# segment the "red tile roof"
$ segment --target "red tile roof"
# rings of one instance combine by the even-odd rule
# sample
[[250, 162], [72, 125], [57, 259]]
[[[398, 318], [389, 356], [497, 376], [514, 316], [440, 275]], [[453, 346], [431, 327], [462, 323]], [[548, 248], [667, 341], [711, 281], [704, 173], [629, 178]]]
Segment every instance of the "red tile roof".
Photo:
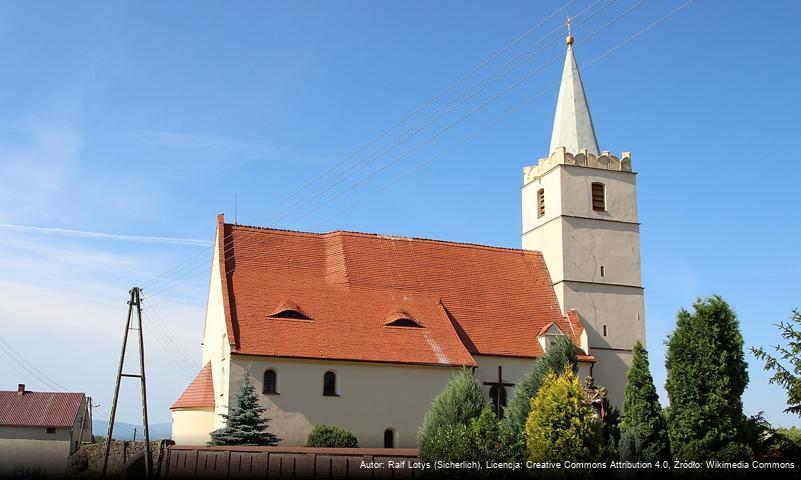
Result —
[[76, 421], [79, 411], [85, 403], [85, 395], [80, 393], [43, 392], [26, 391], [21, 395], [16, 391], [0, 391], [0, 426], [29, 427], [72, 427]]
[[[340, 231], [323, 234], [308, 233], [224, 224], [222, 216], [218, 217], [220, 266], [223, 271], [223, 290], [228, 332], [234, 353], [268, 356], [445, 365], [475, 365], [472, 354], [535, 358], [543, 353], [536, 336], [542, 327], [553, 322], [565, 333], [572, 333], [577, 345], [576, 325], [562, 314], [541, 252], [424, 239], [395, 237]], [[405, 313], [425, 328], [393, 327], [385, 326], [391, 313]], [[295, 305], [310, 321], [269, 317], [287, 305]]]
[[176, 402], [170, 408], [172, 409], [206, 407], [214, 407], [215, 403], [211, 362], [207, 362], [189, 386], [185, 390]]

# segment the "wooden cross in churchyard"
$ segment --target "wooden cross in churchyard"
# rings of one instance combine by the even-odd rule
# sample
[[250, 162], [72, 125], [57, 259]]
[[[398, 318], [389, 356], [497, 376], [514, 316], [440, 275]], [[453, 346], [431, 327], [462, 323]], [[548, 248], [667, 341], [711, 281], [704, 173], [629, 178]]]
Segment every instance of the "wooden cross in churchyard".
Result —
[[494, 386], [495, 389], [493, 401], [495, 405], [496, 412], [496, 416], [499, 420], [503, 414], [503, 407], [505, 403], [506, 395], [505, 386], [514, 387], [513, 383], [504, 382], [503, 379], [502, 366], [498, 364], [498, 374], [497, 381], [493, 382], [484, 382], [484, 385], [490, 386], [490, 395], [493, 395], [492, 389]]

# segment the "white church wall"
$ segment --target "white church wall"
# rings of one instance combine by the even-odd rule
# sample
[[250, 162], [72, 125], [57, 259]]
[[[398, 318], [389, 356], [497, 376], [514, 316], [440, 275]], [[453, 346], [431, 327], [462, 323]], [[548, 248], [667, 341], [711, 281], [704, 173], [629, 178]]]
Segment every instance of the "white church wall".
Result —
[[210, 432], [215, 430], [215, 412], [214, 408], [195, 408], [191, 409], [176, 409], [172, 411], [172, 432], [171, 439], [178, 445], [206, 445], [210, 438]]
[[[644, 319], [644, 300], [641, 288], [594, 283], [572, 282], [563, 282], [555, 286], [557, 296], [563, 298], [566, 304], [577, 310], [587, 331], [591, 353], [593, 354], [596, 348], [632, 349], [636, 340], [643, 341], [645, 336]], [[607, 328], [604, 336], [604, 324]]]
[[[533, 368], [535, 359], [524, 358], [477, 355], [474, 358], [478, 364], [474, 373], [479, 379], [482, 384], [482, 388], [488, 399], [489, 393], [490, 385], [484, 385], [485, 382], [496, 383], [498, 378], [498, 366], [502, 365], [503, 377], [503, 382], [517, 384], [524, 375]], [[591, 374], [592, 363], [586, 362], [579, 362], [579, 369], [578, 373], [579, 377], [582, 381]], [[514, 387], [507, 388], [507, 403], [514, 395]]]
[[224, 420], [218, 415], [227, 412], [229, 390], [228, 373], [230, 369], [230, 344], [227, 333], [222, 288], [219, 251], [219, 242], [222, 232], [218, 229], [215, 239], [211, 270], [210, 282], [204, 329], [202, 355], [202, 366], [211, 361], [215, 397], [216, 413], [214, 420], [215, 428], [220, 428], [224, 426]]
[[[636, 181], [636, 173], [616, 170], [607, 170], [571, 165], [560, 165], [560, 174], [562, 194], [562, 214], [568, 216], [575, 216], [604, 219], [610, 219], [626, 222], [637, 222]], [[592, 206], [591, 184], [596, 182], [604, 184], [605, 188], [606, 211], [593, 211]]]
[[564, 242], [562, 248], [564, 262], [559, 262], [562, 266], [562, 276], [553, 275], [553, 280], [557, 281], [562, 279], [635, 286], [641, 286], [639, 225], [630, 223], [610, 222], [587, 218], [565, 217], [561, 223]]
[[[522, 198], [522, 222], [523, 232], [527, 232], [535, 227], [546, 223], [553, 219], [558, 217], [563, 207], [562, 205], [563, 199], [560, 193], [562, 188], [562, 172], [558, 165], [542, 176], [531, 178], [530, 182], [525, 183], [521, 190]], [[543, 189], [545, 196], [545, 211], [542, 217], [538, 217], [538, 205], [537, 194], [540, 189]]]
[[622, 407], [628, 370], [631, 364], [632, 353], [624, 351], [595, 349], [592, 353], [597, 362], [592, 372], [596, 386], [603, 386], [607, 388], [608, 398], [611, 404], [619, 409]]
[[[549, 259], [563, 258], [562, 225], [558, 218], [561, 207], [561, 176], [559, 168], [549, 171], [549, 175], [535, 178], [522, 187], [522, 218], [523, 228], [522, 247], [527, 250], [539, 251], [543, 254], [552, 279], [564, 278], [562, 262], [553, 262]], [[545, 195], [545, 213], [542, 217], [538, 217], [538, 206], [537, 193], [542, 188]]]
[[[415, 448], [417, 431], [433, 399], [459, 368], [354, 362], [275, 358], [238, 355], [234, 353], [231, 365], [230, 391], [236, 393], [240, 387], [244, 372], [250, 366], [261, 404], [268, 409], [265, 415], [271, 419], [270, 430], [282, 438], [282, 445], [292, 446], [305, 445], [308, 434], [316, 424], [338, 425], [349, 430], [357, 436], [360, 447], [383, 447], [384, 431], [389, 428], [395, 430], [396, 448]], [[266, 369], [274, 369], [278, 376], [279, 394], [263, 394], [263, 374]], [[336, 372], [338, 396], [323, 396], [323, 375], [328, 371]]]

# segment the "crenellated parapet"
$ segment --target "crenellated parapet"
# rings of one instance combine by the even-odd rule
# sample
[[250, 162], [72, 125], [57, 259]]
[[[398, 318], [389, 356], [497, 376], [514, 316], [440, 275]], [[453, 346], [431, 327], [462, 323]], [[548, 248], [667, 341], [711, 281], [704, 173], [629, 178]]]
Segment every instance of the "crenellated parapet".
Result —
[[631, 156], [631, 152], [623, 152], [620, 158], [611, 155], [609, 151], [603, 151], [600, 156], [596, 156], [586, 150], [581, 148], [580, 153], [574, 155], [566, 151], [565, 147], [559, 147], [554, 150], [550, 157], [543, 158], [539, 160], [537, 165], [524, 167], [524, 185], [535, 179], [541, 177], [557, 165], [572, 165], [590, 168], [628, 172], [632, 172]]

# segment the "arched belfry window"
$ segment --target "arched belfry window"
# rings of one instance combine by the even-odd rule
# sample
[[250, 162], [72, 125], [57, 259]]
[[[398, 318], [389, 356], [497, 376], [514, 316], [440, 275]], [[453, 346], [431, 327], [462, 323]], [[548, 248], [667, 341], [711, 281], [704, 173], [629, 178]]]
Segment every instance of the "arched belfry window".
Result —
[[395, 433], [393, 429], [389, 428], [385, 430], [384, 435], [384, 448], [395, 448]]
[[277, 374], [275, 370], [269, 369], [264, 372], [263, 393], [266, 394], [278, 394], [277, 378]]
[[592, 206], [593, 211], [606, 211], [605, 192], [605, 184], [598, 182], [594, 182], [591, 184]]
[[545, 195], [544, 188], [540, 188], [537, 193], [537, 215], [539, 219], [545, 215]]
[[338, 396], [337, 389], [336, 380], [336, 375], [333, 371], [329, 371], [324, 374], [323, 383], [323, 396]]

